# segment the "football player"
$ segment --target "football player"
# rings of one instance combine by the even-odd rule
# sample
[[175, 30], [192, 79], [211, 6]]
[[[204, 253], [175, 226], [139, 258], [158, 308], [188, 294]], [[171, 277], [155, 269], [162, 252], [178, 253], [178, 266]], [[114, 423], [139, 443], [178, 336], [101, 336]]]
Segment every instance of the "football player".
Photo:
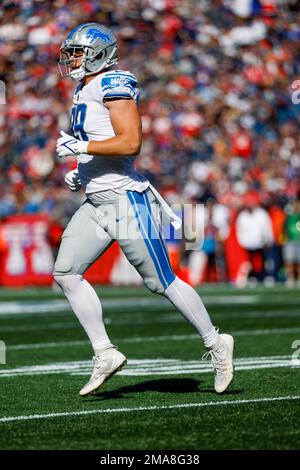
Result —
[[71, 136], [62, 131], [57, 143], [58, 157], [77, 156], [78, 168], [66, 175], [66, 182], [73, 191], [83, 188], [87, 199], [74, 215], [64, 232], [54, 270], [54, 278], [62, 289], [91, 342], [94, 352], [94, 368], [90, 379], [80, 392], [81, 397], [95, 392], [113, 375], [126, 365], [127, 359], [109, 339], [103, 321], [101, 302], [92, 286], [83, 277], [84, 272], [116, 240], [129, 261], [143, 278], [145, 284], [152, 292], [164, 295], [195, 328], [202, 339], [214, 366], [215, 374], [215, 391], [223, 393], [233, 379], [233, 336], [220, 334], [213, 325], [200, 297], [192, 287], [177, 277], [172, 270], [157, 214], [157, 206], [168, 217], [174, 225], [178, 224], [178, 219], [160, 195], [145, 177], [135, 171], [134, 162], [140, 151], [142, 139], [141, 121], [137, 105], [139, 89], [136, 77], [129, 71], [116, 69], [118, 51], [116, 38], [111, 30], [97, 23], [86, 23], [78, 26], [71, 31], [61, 45], [59, 67], [63, 77], [69, 77], [80, 82], [74, 92], [72, 113]]

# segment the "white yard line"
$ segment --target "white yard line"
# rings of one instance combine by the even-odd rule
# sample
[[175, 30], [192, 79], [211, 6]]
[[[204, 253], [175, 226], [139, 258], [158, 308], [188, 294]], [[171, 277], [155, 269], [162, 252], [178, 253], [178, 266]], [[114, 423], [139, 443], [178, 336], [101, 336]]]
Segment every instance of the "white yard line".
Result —
[[17, 332], [39, 331], [44, 330], [58, 330], [71, 329], [78, 328], [79, 326], [78, 322], [74, 321], [68, 322], [57, 322], [53, 323], [49, 322], [45, 322], [42, 324], [32, 325], [23, 325], [5, 326], [1, 326], [0, 329], [0, 336], [2, 333]]
[[289, 396], [271, 397], [262, 397], [253, 399], [235, 400], [214, 401], [198, 403], [190, 403], [170, 405], [126, 408], [114, 408], [91, 410], [74, 411], [70, 412], [64, 412], [41, 414], [29, 415], [9, 416], [0, 418], [0, 423], [36, 420], [64, 417], [70, 417], [97, 414], [124, 413], [154, 411], [195, 408], [204, 408], [235, 405], [234, 406], [249, 404], [258, 404], [271, 402], [273, 403], [283, 401], [291, 401], [300, 400], [300, 395], [294, 396], [287, 395]]
[[287, 334], [300, 332], [300, 327], [288, 327], [286, 328], [275, 328], [265, 329], [245, 330], [234, 331], [231, 333], [235, 336], [248, 336], [254, 335], [254, 336], [258, 335], [258, 336], [262, 335], [277, 334]]
[[[104, 318], [105, 324], [111, 324], [115, 326], [123, 325], [125, 326], [136, 325], [140, 325], [177, 323], [181, 323], [185, 321], [179, 313], [167, 313], [160, 315], [153, 315], [149, 316], [146, 312], [144, 319], [142, 313], [134, 314], [130, 315], [121, 313], [118, 317], [108, 317]], [[51, 315], [41, 323], [43, 324], [33, 325], [27, 325], [21, 324], [5, 326], [0, 326], [0, 333], [38, 331], [42, 329], [52, 330], [61, 329], [61, 330], [68, 329], [80, 328], [79, 324], [74, 318], [74, 321], [58, 322], [51, 323]], [[229, 319], [237, 319], [242, 320], [248, 318], [256, 318], [260, 319], [267, 318], [295, 318], [300, 320], [300, 312], [289, 312], [285, 311], [270, 312], [266, 311], [262, 312], [247, 312], [232, 314], [224, 312], [214, 313], [212, 316], [214, 320], [220, 319], [224, 320]]]
[[[199, 360], [191, 360], [187, 361], [178, 359], [134, 359], [129, 361], [127, 368], [120, 372], [120, 375], [133, 376], [145, 376], [176, 375], [189, 374], [194, 373], [198, 374], [212, 372], [212, 364], [208, 361], [201, 361], [199, 356]], [[29, 366], [25, 366], [9, 369], [5, 367], [0, 369], [0, 379], [7, 377], [15, 377], [52, 374], [89, 375], [91, 371], [91, 361], [71, 361], [69, 362], [62, 362]], [[274, 368], [294, 368], [300, 365], [300, 361], [293, 360], [291, 356], [271, 356], [269, 357], [236, 358], [234, 362], [236, 370], [268, 369]]]
[[54, 342], [42, 343], [22, 344], [9, 346], [9, 344], [6, 344], [6, 347], [7, 351], [18, 350], [27, 350], [44, 349], [62, 347], [67, 347], [80, 346], [89, 344], [89, 340], [80, 340], [76, 341], [66, 341]]
[[[0, 316], [39, 314], [58, 312], [69, 311], [70, 309], [69, 303], [65, 300], [58, 300], [27, 301], [8, 301], [0, 302]], [[133, 297], [118, 299], [100, 299], [105, 310], [114, 310], [119, 308], [123, 311], [128, 309], [145, 308], [173, 308], [169, 302], [163, 297], [154, 296], [150, 298], [133, 298]], [[203, 298], [204, 303], [209, 305], [232, 304], [240, 305], [251, 304], [255, 304], [261, 300], [261, 296], [257, 295], [241, 295], [237, 296], [229, 295], [213, 296], [211, 297], [204, 295]]]
[[[196, 340], [201, 340], [198, 334], [189, 334], [185, 335], [169, 335], [132, 337], [118, 338], [114, 342], [135, 343], [140, 343], [158, 341], [173, 341]], [[43, 349], [61, 347], [66, 347], [81, 346], [89, 344], [89, 340], [79, 340], [77, 341], [63, 341], [53, 342], [12, 345], [7, 344], [7, 350], [20, 350]], [[232, 331], [230, 333], [234, 336], [255, 336], [275, 334], [287, 334], [300, 332], [300, 327], [292, 327], [288, 328], [261, 329]]]
[[[129, 343], [155, 341], [166, 341], [171, 340], [175, 341], [188, 340], [200, 340], [199, 335], [195, 334], [191, 334], [189, 335], [171, 335], [142, 337], [124, 338], [115, 339], [116, 341]], [[290, 327], [288, 328], [261, 329], [251, 330], [247, 330], [229, 331], [234, 336], [254, 336], [276, 334], [287, 334], [300, 332], [300, 327]]]
[[[0, 316], [36, 314], [70, 311], [70, 304], [65, 300], [52, 300], [44, 301], [42, 300], [33, 302], [27, 301], [5, 302], [0, 302]], [[154, 307], [161, 307], [168, 304], [167, 300], [158, 298], [151, 299], [141, 298], [126, 298], [122, 299], [108, 300], [105, 299], [101, 300], [103, 307], [109, 310], [122, 309], [122, 311], [138, 307], [145, 308], [153, 306]]]

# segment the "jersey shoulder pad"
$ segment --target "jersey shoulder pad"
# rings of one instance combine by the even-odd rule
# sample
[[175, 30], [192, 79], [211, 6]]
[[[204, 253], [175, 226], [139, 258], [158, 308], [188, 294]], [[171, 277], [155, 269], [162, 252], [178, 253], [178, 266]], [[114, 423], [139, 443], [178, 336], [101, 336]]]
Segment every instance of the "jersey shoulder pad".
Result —
[[137, 102], [139, 95], [139, 90], [137, 80], [135, 76], [131, 73], [127, 71], [117, 70], [108, 72], [102, 75], [101, 82], [101, 88], [103, 96], [103, 100], [116, 98], [131, 99]]

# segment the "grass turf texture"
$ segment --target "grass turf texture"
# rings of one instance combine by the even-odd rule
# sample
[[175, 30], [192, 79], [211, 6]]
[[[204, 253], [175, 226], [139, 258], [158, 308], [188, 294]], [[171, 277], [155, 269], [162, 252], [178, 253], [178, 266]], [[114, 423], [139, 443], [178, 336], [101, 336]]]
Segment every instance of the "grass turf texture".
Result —
[[[223, 332], [234, 333], [236, 342], [237, 369], [234, 382], [225, 394], [218, 396], [213, 390], [213, 371], [196, 370], [204, 350], [192, 327], [162, 298], [154, 295], [142, 288], [99, 288], [98, 292], [103, 301], [107, 329], [112, 340], [129, 359], [128, 369], [112, 378], [100, 394], [82, 399], [77, 393], [90, 375], [91, 348], [77, 320], [66, 304], [62, 295], [49, 289], [0, 290], [0, 337], [7, 345], [7, 364], [0, 366], [0, 449], [270, 449], [300, 449], [300, 398], [292, 399], [300, 395], [300, 368], [292, 366], [292, 343], [300, 338], [300, 292], [282, 287], [236, 290], [227, 286], [205, 287], [199, 289], [215, 324]], [[34, 370], [32, 366], [45, 366], [44, 370]], [[17, 419], [12, 421], [3, 421], [4, 417]], [[58, 370], [64, 363], [66, 370]], [[284, 400], [270, 401], [276, 397]]]

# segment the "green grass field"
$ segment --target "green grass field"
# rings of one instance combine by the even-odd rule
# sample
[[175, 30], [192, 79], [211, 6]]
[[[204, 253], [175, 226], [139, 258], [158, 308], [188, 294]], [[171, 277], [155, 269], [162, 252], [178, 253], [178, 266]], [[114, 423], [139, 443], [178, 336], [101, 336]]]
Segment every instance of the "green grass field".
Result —
[[[300, 359], [300, 291], [288, 290], [279, 285], [271, 289], [262, 288], [239, 290], [224, 286], [205, 286], [199, 289], [216, 326], [222, 331], [234, 334], [236, 341], [235, 380], [227, 392], [219, 396], [213, 391], [213, 372], [209, 362], [200, 360], [205, 350], [194, 330], [164, 298], [152, 294], [143, 288], [113, 288], [105, 287], [97, 289], [103, 303], [107, 328], [112, 340], [128, 358], [128, 367], [108, 381], [104, 390], [96, 396], [80, 398], [78, 392], [90, 375], [92, 351], [83, 331], [62, 295], [48, 289], [0, 290], [0, 339], [6, 343], [6, 364], [0, 364], [0, 449], [161, 449], [300, 449], [300, 367], [293, 353]], [[299, 340], [297, 350], [292, 346], [295, 340]]]

